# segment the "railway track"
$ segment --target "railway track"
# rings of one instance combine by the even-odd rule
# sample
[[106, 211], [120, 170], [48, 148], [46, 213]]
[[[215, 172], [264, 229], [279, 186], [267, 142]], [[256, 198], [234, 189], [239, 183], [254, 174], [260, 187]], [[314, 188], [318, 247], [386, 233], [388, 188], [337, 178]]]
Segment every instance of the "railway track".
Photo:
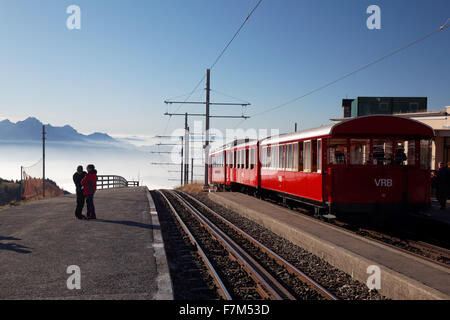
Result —
[[159, 193], [155, 191], [151, 191], [158, 212], [167, 259], [170, 270], [174, 297], [177, 300], [192, 300], [194, 296], [196, 300], [212, 300], [225, 299], [214, 280], [214, 276], [208, 268], [208, 266], [202, 258], [199, 251], [195, 246], [195, 244], [185, 231], [177, 218], [172, 212], [168, 204]]
[[281, 300], [286, 299], [292, 300], [299, 299], [323, 299], [338, 300], [335, 296], [274, 252], [218, 214], [201, 202], [187, 194], [170, 191], [165, 191], [160, 193], [190, 238], [192, 243], [196, 246], [215, 281], [219, 294], [223, 299], [244, 298]]

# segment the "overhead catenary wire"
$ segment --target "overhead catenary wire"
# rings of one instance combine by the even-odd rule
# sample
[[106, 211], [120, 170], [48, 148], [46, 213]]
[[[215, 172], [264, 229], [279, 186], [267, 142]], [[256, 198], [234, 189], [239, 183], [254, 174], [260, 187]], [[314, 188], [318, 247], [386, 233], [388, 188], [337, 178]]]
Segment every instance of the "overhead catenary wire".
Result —
[[[446, 29], [448, 25], [450, 18], [448, 18], [445, 23], [437, 29], [430, 33], [416, 40], [377, 59], [361, 67], [338, 78], [323, 85], [304, 94], [274, 107], [269, 108], [265, 110], [254, 114], [249, 117], [257, 117], [273, 111], [284, 107], [295, 102], [313, 94], [354, 75], [368, 68], [385, 60], [390, 57], [395, 55], [421, 42]], [[244, 119], [237, 124], [234, 128], [238, 127], [242, 123], [247, 119]]]
[[[245, 19], [234, 34], [230, 41], [229, 41], [217, 57], [209, 68], [211, 70], [213, 69], [223, 56], [233, 42], [239, 34], [246, 24], [262, 2], [262, 0], [259, 0], [257, 3], [249, 13], [246, 17]], [[206, 74], [205, 73], [188, 96], [183, 102], [187, 102], [205, 79], [206, 78]], [[170, 122], [171, 117], [169, 117], [164, 133], [165, 133], [167, 129]], [[177, 113], [183, 104], [181, 102], [174, 113]]]
[[250, 104], [250, 102], [246, 100], [241, 98], [235, 97], [231, 95], [218, 91], [214, 89], [210, 89], [210, 91], [214, 92], [220, 95], [226, 96], [226, 97], [239, 101], [247, 103], [245, 104]]

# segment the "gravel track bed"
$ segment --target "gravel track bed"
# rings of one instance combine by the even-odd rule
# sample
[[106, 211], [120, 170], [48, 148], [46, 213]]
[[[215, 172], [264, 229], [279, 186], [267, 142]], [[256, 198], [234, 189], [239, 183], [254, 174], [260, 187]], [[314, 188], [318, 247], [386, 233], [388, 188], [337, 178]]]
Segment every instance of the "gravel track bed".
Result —
[[217, 213], [221, 215], [228, 220], [288, 261], [300, 270], [309, 276], [339, 298], [349, 300], [382, 300], [387, 299], [375, 290], [369, 290], [366, 285], [359, 282], [343, 272], [339, 270], [320, 258], [295, 245], [252, 221], [210, 200], [205, 193], [192, 193], [191, 195], [195, 197]]
[[217, 292], [216, 286], [213, 280], [196, 249], [191, 243], [189, 237], [187, 236], [175, 217], [171, 212], [165, 201], [160, 196], [158, 192], [151, 192], [158, 214], [168, 262], [173, 289], [174, 300], [216, 300], [220, 298]]
[[268, 270], [274, 278], [275, 278], [282, 284], [299, 300], [323, 300], [326, 298], [323, 297], [316, 291], [289, 272], [265, 253], [239, 233], [229, 227], [219, 219], [190, 199], [182, 194], [179, 194], [190, 203], [230, 237], [250, 254], [254, 259]]
[[229, 292], [233, 299], [246, 300], [258, 300], [263, 299], [256, 289], [256, 284], [253, 280], [237, 261], [232, 258], [224, 247], [215, 239], [211, 235], [201, 224], [198, 220], [193, 217], [170, 193], [163, 191], [195, 238], [205, 253]]

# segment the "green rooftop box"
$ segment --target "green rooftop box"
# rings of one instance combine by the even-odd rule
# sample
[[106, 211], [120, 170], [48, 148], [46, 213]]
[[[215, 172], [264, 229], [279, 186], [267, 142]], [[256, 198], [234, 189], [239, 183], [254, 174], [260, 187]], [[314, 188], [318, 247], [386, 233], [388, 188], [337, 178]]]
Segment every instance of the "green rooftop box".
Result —
[[351, 109], [351, 116], [354, 117], [378, 114], [397, 114], [408, 113], [427, 112], [427, 97], [358, 97], [352, 102]]

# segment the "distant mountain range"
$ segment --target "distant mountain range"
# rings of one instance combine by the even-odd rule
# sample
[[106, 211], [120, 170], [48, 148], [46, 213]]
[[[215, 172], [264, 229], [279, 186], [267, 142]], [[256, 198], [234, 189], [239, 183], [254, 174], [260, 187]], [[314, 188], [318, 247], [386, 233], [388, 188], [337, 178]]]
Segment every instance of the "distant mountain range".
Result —
[[[0, 141], [42, 141], [42, 127], [43, 123], [34, 117], [30, 117], [24, 120], [14, 123], [8, 120], [0, 121]], [[74, 128], [68, 125], [61, 127], [56, 127], [49, 124], [46, 128], [47, 135], [46, 136], [48, 142], [77, 142], [100, 143], [121, 143], [105, 133], [98, 133], [98, 132], [88, 135], [84, 135], [75, 130]]]

